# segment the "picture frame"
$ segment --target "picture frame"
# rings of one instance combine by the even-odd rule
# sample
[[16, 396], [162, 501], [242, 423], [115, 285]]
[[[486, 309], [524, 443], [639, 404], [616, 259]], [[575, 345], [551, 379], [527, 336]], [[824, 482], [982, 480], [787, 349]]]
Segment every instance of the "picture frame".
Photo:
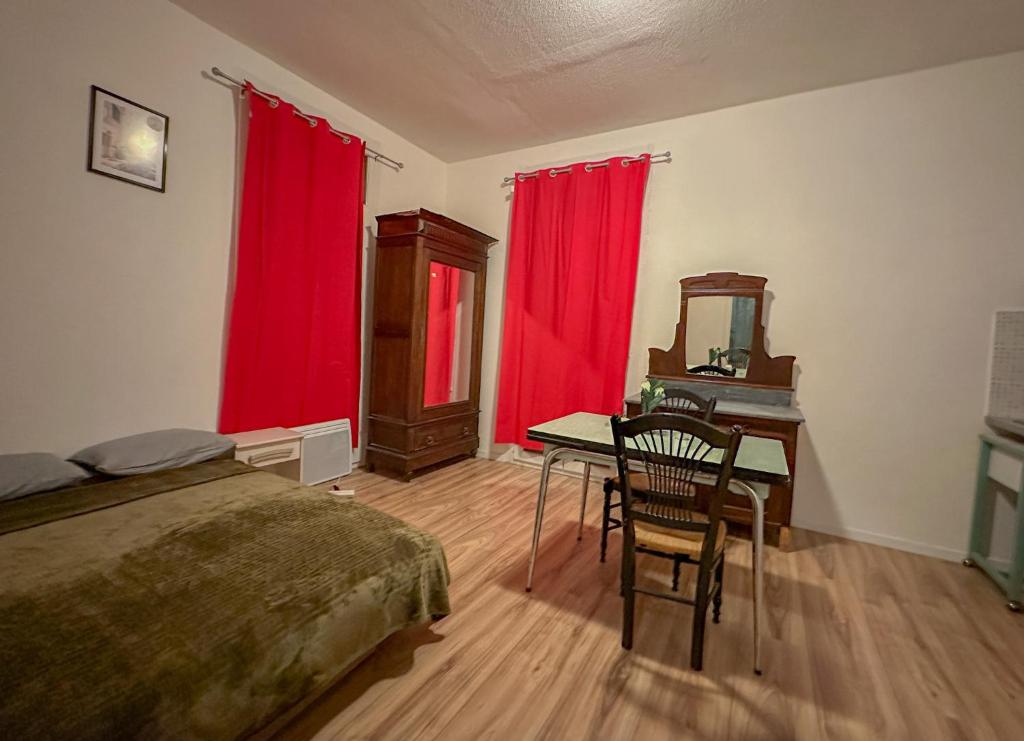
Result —
[[87, 167], [89, 171], [163, 193], [166, 189], [166, 173], [168, 148], [169, 116], [94, 85], [90, 97], [90, 118]]

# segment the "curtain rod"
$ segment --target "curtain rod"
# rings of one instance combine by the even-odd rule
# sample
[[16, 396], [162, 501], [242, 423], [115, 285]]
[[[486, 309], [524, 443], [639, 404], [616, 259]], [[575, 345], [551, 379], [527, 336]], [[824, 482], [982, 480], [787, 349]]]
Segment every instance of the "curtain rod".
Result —
[[[507, 177], [503, 179], [502, 185], [507, 185], [519, 179], [520, 181], [530, 178], [538, 177], [540, 170], [519, 174], [515, 176]], [[661, 153], [655, 154], [650, 156], [651, 164], [664, 163], [671, 162], [671, 151], [666, 151]], [[584, 169], [588, 172], [597, 168], [609, 166], [610, 162], [609, 160], [598, 162], [585, 164]], [[549, 171], [549, 176], [554, 177], [560, 174], [571, 172], [571, 166], [567, 166], [560, 168], [554, 168]], [[629, 162], [638, 162], [643, 160], [643, 155], [622, 160], [623, 166], [627, 166]]]
[[[404, 163], [393, 159], [366, 146], [365, 151], [367, 156], [375, 161], [383, 163], [397, 170], [404, 169]], [[215, 66], [210, 70], [215, 77], [219, 77], [241, 88], [245, 88], [245, 83], [228, 75]], [[278, 98], [260, 91], [253, 87], [253, 92], [271, 103], [272, 108], [280, 102]], [[302, 112], [298, 108], [294, 108], [293, 113], [307, 121], [312, 125], [316, 125], [316, 119]], [[333, 134], [340, 137], [347, 144], [352, 140], [345, 133], [335, 129], [328, 124], [328, 130]]]

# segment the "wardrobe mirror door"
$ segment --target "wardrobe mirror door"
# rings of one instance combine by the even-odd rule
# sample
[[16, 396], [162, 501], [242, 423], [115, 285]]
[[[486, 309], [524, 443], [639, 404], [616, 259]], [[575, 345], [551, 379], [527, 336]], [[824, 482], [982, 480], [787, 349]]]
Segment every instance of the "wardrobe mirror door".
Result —
[[475, 272], [432, 260], [429, 265], [423, 406], [428, 407], [469, 400], [470, 390], [475, 284]]

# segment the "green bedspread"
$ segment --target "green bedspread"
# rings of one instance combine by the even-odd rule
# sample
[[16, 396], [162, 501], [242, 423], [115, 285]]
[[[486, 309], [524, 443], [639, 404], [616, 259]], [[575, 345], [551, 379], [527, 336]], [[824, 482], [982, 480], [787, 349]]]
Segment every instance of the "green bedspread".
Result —
[[0, 506], [0, 726], [3, 738], [233, 738], [251, 734], [339, 675], [393, 632], [449, 613], [445, 554], [435, 538], [377, 510], [232, 461], [212, 462], [19, 500]]

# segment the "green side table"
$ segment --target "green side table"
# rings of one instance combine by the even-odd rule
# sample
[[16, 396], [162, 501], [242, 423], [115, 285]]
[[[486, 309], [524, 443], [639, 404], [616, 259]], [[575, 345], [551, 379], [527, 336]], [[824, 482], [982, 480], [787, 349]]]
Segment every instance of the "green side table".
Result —
[[[979, 436], [981, 440], [974, 505], [967, 559], [962, 560], [965, 566], [979, 566], [1007, 594], [1009, 610], [1020, 612], [1022, 608], [1021, 601], [1024, 584], [1024, 471], [1017, 491], [989, 477], [989, 468], [993, 449], [998, 450], [1010, 457], [1024, 463], [1024, 444], [986, 431]], [[1013, 553], [1008, 573], [992, 563], [989, 557], [996, 495], [1000, 492], [1005, 493], [1011, 501], [1016, 500], [1016, 522]]]

